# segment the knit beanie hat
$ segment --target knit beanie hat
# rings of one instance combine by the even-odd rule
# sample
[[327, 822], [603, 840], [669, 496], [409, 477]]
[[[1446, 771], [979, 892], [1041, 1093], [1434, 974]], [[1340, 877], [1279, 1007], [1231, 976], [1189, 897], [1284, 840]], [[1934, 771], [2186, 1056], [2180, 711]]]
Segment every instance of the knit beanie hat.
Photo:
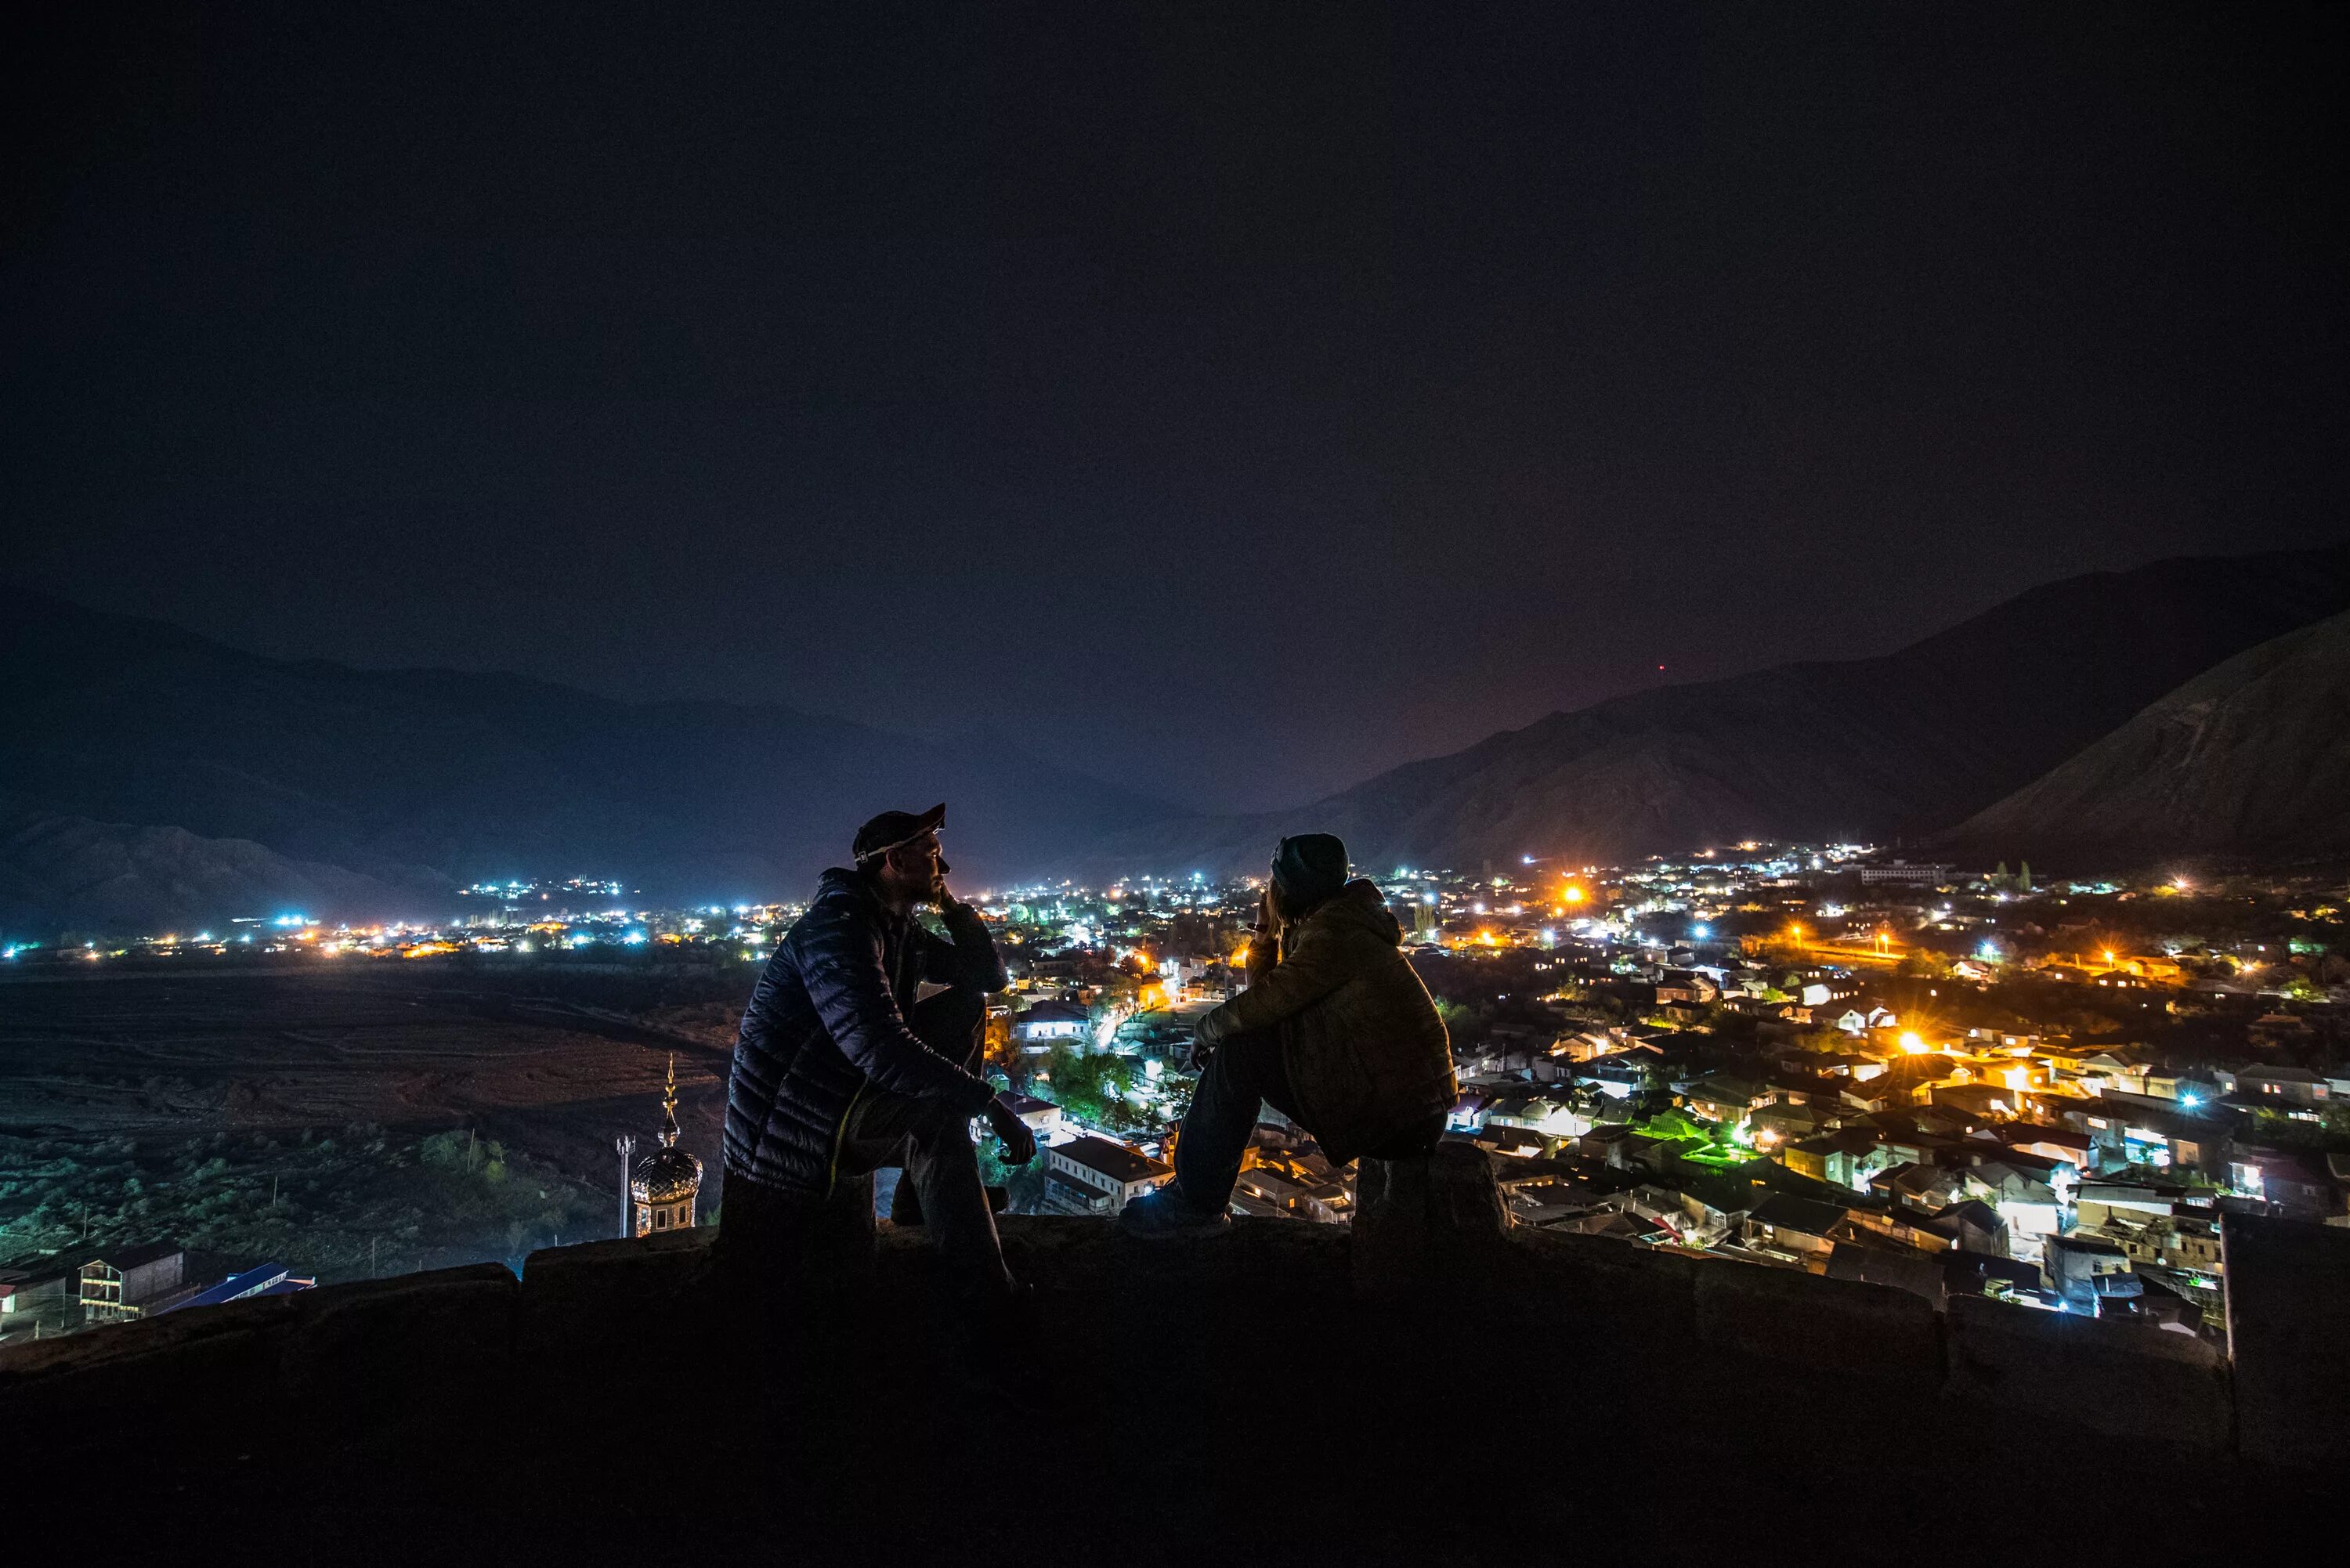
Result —
[[1282, 838], [1272, 860], [1272, 877], [1286, 908], [1300, 911], [1311, 909], [1336, 894], [1347, 881], [1349, 859], [1345, 845], [1338, 837], [1326, 834], [1306, 834]]

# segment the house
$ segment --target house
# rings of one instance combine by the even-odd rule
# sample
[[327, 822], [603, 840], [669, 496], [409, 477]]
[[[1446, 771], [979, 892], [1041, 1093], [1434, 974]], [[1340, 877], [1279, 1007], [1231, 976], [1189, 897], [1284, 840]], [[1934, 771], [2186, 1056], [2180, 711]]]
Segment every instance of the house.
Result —
[[1866, 1128], [1841, 1128], [1788, 1145], [1782, 1152], [1783, 1162], [1792, 1170], [1818, 1180], [1857, 1190], [1867, 1190], [1876, 1173], [1894, 1163], [1892, 1152], [1882, 1145], [1876, 1131]]
[[1035, 1135], [1040, 1146], [1049, 1144], [1063, 1135], [1066, 1128], [1062, 1107], [1055, 1103], [1024, 1094], [1011, 1093], [1001, 1096], [1003, 1102]]
[[1991, 1205], [2005, 1226], [2008, 1239], [2007, 1255], [2037, 1260], [2045, 1240], [2060, 1231], [2066, 1189], [2075, 1179], [2070, 1164], [2033, 1160], [2032, 1157], [2010, 1153], [1995, 1158], [1983, 1158], [1961, 1170], [1962, 1189], [1969, 1198]]
[[1446, 1128], [1447, 1132], [1473, 1132], [1482, 1126], [1486, 1112], [1494, 1102], [1492, 1096], [1479, 1092], [1467, 1092], [1462, 1094], [1447, 1116]]
[[2008, 1123], [1994, 1129], [2012, 1149], [2049, 1160], [2070, 1164], [2077, 1173], [2095, 1169], [2094, 1144], [2087, 1135], [2074, 1130], [2021, 1123]]
[[1690, 970], [1667, 970], [1656, 987], [1656, 999], [1660, 1003], [1679, 1003], [1701, 1006], [1714, 1002], [1721, 995], [1720, 989], [1709, 976]]
[[1949, 1235], [1959, 1251], [1983, 1253], [2003, 1257], [2010, 1255], [2009, 1227], [1995, 1209], [1977, 1199], [1963, 1199], [1944, 1208], [1933, 1216], [1934, 1227]]
[[1242, 1171], [1236, 1185], [1236, 1191], [1247, 1194], [1286, 1212], [1297, 1213], [1308, 1189], [1270, 1167], [1254, 1167]]
[[1879, 1076], [1886, 1072], [1885, 1063], [1875, 1057], [1856, 1053], [1825, 1053], [1822, 1054], [1806, 1054], [1801, 1058], [1803, 1065], [1818, 1074], [1846, 1078], [1855, 1083], [1864, 1083]]
[[2089, 1136], [2102, 1170], [2132, 1164], [2218, 1172], [2229, 1142], [2226, 1124], [2179, 1107], [2178, 1104], [2152, 1100], [2126, 1092], [2111, 1091], [2083, 1104], [2050, 1103], [2065, 1127]]
[[1305, 1217], [1325, 1223], [1346, 1223], [1350, 1220], [1355, 1206], [1355, 1196], [1350, 1181], [1333, 1180], [1307, 1189], [1298, 1203], [1298, 1212]]
[[1711, 1074], [1694, 1082], [1680, 1096], [1692, 1114], [1733, 1127], [1744, 1123], [1751, 1113], [1767, 1103], [1770, 1096], [1758, 1083], [1721, 1074]]
[[1056, 1044], [1087, 1039], [1090, 1033], [1090, 1013], [1085, 1006], [1055, 999], [1038, 1002], [1013, 1018], [1011, 1028], [1014, 1039], [1024, 1052], [1043, 1053]]
[[1823, 1271], [1835, 1243], [1832, 1233], [1847, 1213], [1840, 1207], [1782, 1193], [1773, 1193], [1762, 1199], [1747, 1216], [1743, 1234], [1747, 1246], [1792, 1255], [1808, 1264], [1815, 1261]]
[[42, 1334], [65, 1332], [84, 1321], [79, 1297], [82, 1253], [44, 1261], [30, 1265], [0, 1271], [0, 1341], [20, 1334]]
[[1936, 1106], [1955, 1107], [1981, 1118], [2005, 1118], [2018, 1115], [2026, 1104], [2021, 1092], [1997, 1083], [1947, 1083], [1934, 1085], [1930, 1090], [1930, 1103]]
[[2043, 1264], [2054, 1288], [2073, 1311], [2095, 1316], [2137, 1300], [2144, 1292], [2126, 1251], [2112, 1242], [2076, 1233], [2050, 1240]]
[[2163, 1269], [2216, 1280], [2224, 1274], [2224, 1263], [2216, 1216], [2173, 1206], [2168, 1212], [2151, 1212], [2134, 1207], [2084, 1204], [2074, 1234], [2108, 1241], [2121, 1248], [2135, 1267]]
[[1775, 1096], [1771, 1102], [1750, 1112], [1749, 1125], [1756, 1147], [1766, 1153], [1789, 1144], [1813, 1137], [1831, 1126], [1831, 1116], [1812, 1106]]
[[1512, 1127], [1555, 1138], [1578, 1138], [1593, 1128], [1593, 1118], [1565, 1100], [1547, 1096], [1516, 1097], [1499, 1098], [1490, 1104], [1482, 1125], [1487, 1131]]
[[2238, 1103], [2268, 1108], [2284, 1106], [2302, 1107], [2320, 1106], [2330, 1102], [2330, 1085], [2325, 1076], [2297, 1066], [2262, 1066], [2243, 1069], [2235, 1075]]
[[1503, 1189], [1509, 1211], [1519, 1222], [1540, 1226], [1590, 1211], [1607, 1194], [1601, 1187], [1588, 1180], [1551, 1177], [1540, 1180], [1505, 1183]]
[[1141, 1196], [1173, 1178], [1173, 1167], [1098, 1136], [1089, 1135], [1045, 1148], [1046, 1203], [1063, 1212], [1115, 1215], [1131, 1199]]
[[2264, 1199], [2272, 1212], [2289, 1217], [2322, 1221], [2337, 1219], [2344, 1213], [2343, 1195], [2322, 1159], [2301, 1153], [2261, 1147], [2241, 1147], [2233, 1151], [2227, 1161], [2230, 1184], [2238, 1193]]
[[1552, 1147], [1553, 1141], [1543, 1135], [1524, 1128], [1502, 1125], [1490, 1125], [1472, 1135], [1471, 1140], [1476, 1147], [1489, 1153], [1510, 1158], [1527, 1159], [1543, 1158]]
[[1957, 1200], [1963, 1189], [1963, 1179], [1960, 1174], [1929, 1165], [1905, 1162], [1886, 1167], [1872, 1180], [1872, 1190], [1896, 1202], [1906, 1202], [1931, 1211], [1937, 1210]]
[[161, 1242], [111, 1251], [83, 1264], [79, 1271], [79, 1297], [86, 1321], [99, 1323], [142, 1315], [169, 1302], [182, 1290], [185, 1253], [176, 1243]]

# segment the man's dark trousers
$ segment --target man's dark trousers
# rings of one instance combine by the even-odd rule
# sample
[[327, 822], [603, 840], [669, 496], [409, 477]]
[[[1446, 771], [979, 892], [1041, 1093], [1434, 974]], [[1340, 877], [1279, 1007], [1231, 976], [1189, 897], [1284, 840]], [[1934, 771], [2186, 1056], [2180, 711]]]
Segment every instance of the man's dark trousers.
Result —
[[[965, 1116], [946, 1101], [888, 1093], [868, 1085], [852, 1104], [841, 1133], [834, 1171], [836, 1179], [862, 1177], [886, 1166], [902, 1165], [901, 1190], [910, 1186], [954, 1285], [985, 1294], [999, 1293], [1011, 1284]], [[787, 1198], [737, 1176], [727, 1186], [722, 1219], [722, 1251], [737, 1251], [752, 1276], [765, 1279], [780, 1260], [768, 1254], [796, 1245], [795, 1215], [813, 1200]], [[956, 986], [919, 1002], [908, 1025], [931, 1048], [976, 1071], [981, 1053], [985, 997], [975, 990]]]
[[[1284, 1062], [1282, 1030], [1278, 1026], [1232, 1035], [1215, 1050], [1199, 1081], [1174, 1149], [1175, 1186], [1187, 1207], [1204, 1213], [1220, 1212], [1229, 1205], [1244, 1154], [1260, 1117], [1262, 1105], [1268, 1104], [1313, 1137], [1313, 1128], [1303, 1120]], [[1444, 1117], [1440, 1115], [1373, 1152], [1375, 1158], [1401, 1158], [1425, 1155], [1441, 1137]]]
[[[858, 1174], [897, 1164], [904, 1168], [891, 1199], [890, 1218], [899, 1224], [922, 1224], [932, 1230], [936, 1244], [958, 1283], [978, 1285], [1011, 1283], [965, 1117], [938, 1113], [937, 1103], [868, 1090], [852, 1108], [841, 1144], [840, 1170]], [[931, 1049], [977, 1074], [983, 1062], [985, 997], [974, 990], [955, 986], [918, 1002], [908, 1025]]]

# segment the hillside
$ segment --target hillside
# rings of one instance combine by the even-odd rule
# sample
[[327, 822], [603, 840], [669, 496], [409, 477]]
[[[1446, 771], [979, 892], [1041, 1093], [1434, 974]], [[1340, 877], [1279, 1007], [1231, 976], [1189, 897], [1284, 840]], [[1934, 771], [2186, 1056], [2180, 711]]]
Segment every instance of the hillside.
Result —
[[2064, 762], [2174, 687], [2246, 649], [2350, 607], [2350, 545], [2319, 550], [2164, 561], [2126, 572], [2091, 574], [2037, 587], [1959, 625], [1879, 659], [1786, 665], [1731, 678], [1631, 694], [1495, 735], [1463, 752], [1403, 766], [1328, 798], [1292, 811], [1168, 823], [1119, 836], [1082, 867], [1259, 868], [1278, 835], [1317, 828], [1343, 835], [1363, 866], [1511, 864], [1526, 853], [1601, 863], [1749, 837], [1887, 840], [1949, 827]]
[[335, 866], [292, 860], [249, 841], [203, 838], [176, 827], [140, 827], [36, 812], [0, 810], [0, 929], [11, 932], [71, 930], [162, 933], [238, 913], [270, 915], [292, 909], [317, 918], [423, 915], [453, 902], [454, 886], [426, 872], [367, 877]]
[[432, 670], [372, 671], [246, 654], [162, 624], [98, 612], [20, 589], [0, 588], [0, 793], [23, 810], [248, 842], [282, 857], [372, 876], [412, 867], [457, 881], [511, 876], [608, 875], [676, 898], [787, 897], [843, 854], [856, 825], [877, 809], [951, 801], [951, 850], [959, 871], [983, 877], [1026, 869], [1069, 842], [1164, 816], [1166, 806], [1024, 757], [1011, 744], [944, 747], [768, 703], [628, 703], [515, 676]]
[[2189, 681], [2043, 777], [1968, 820], [1950, 836], [1951, 843], [2012, 854], [2105, 856], [2189, 852], [2296, 852], [2324, 854], [2350, 851], [2350, 613], [2262, 643]]

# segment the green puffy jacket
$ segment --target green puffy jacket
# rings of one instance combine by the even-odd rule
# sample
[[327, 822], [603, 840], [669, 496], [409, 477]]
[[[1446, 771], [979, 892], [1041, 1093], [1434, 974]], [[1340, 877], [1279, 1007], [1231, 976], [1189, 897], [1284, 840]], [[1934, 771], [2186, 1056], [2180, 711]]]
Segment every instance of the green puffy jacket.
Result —
[[1278, 1027], [1284, 1064], [1305, 1127], [1334, 1163], [1342, 1165], [1389, 1139], [1403, 1136], [1457, 1103], [1458, 1088], [1446, 1031], [1424, 986], [1399, 951], [1400, 928], [1373, 882], [1358, 878], [1282, 933], [1275, 962], [1252, 952], [1248, 988], [1200, 1020], [1198, 1040], [1211, 1048], [1235, 1034]]

